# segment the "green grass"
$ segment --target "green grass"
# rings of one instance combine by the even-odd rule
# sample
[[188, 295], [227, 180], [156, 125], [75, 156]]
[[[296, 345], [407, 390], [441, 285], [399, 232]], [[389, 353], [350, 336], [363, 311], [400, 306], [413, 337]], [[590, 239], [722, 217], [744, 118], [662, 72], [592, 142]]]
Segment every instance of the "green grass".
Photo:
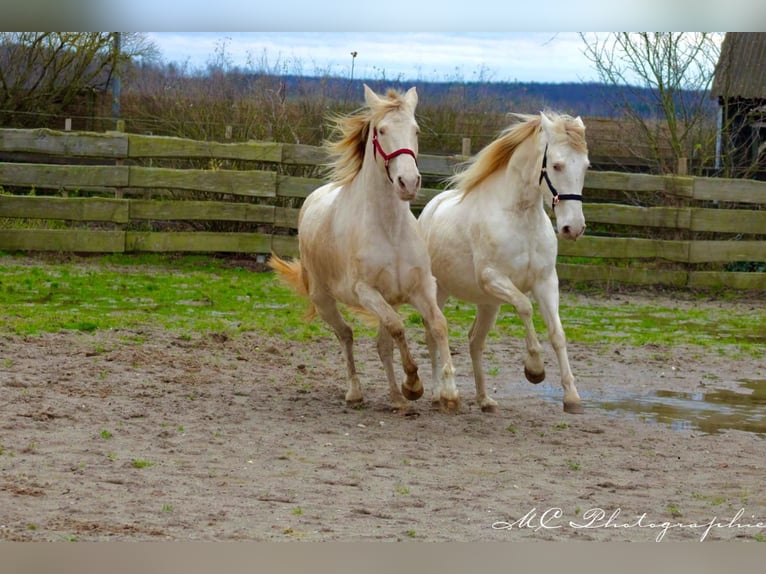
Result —
[[[92, 333], [117, 327], [127, 329], [149, 326], [175, 331], [187, 339], [193, 334], [258, 332], [304, 341], [333, 335], [321, 319], [308, 323], [303, 318], [307, 303], [293, 294], [270, 273], [259, 273], [234, 265], [231, 260], [206, 256], [175, 256], [155, 254], [77, 257], [10, 255], [0, 253], [0, 334], [33, 335], [64, 330]], [[675, 345], [686, 344], [722, 348], [735, 345], [744, 353], [756, 354], [766, 340], [766, 313], [702, 306], [683, 309], [628, 302], [612, 303], [604, 292], [592, 291], [585, 296], [562, 290], [560, 312], [569, 342]], [[452, 338], [464, 339], [474, 317], [474, 306], [450, 299], [445, 308]], [[525, 332], [513, 308], [504, 306], [490, 335], [491, 339], [522, 338]], [[408, 305], [401, 310], [409, 331], [422, 336], [421, 320]], [[374, 336], [375, 329], [352, 317], [358, 337]], [[547, 338], [545, 326], [535, 305], [534, 323], [542, 341]]]
[[573, 471], [577, 471], [581, 470], [581, 464], [575, 461], [568, 461], [566, 462], [567, 468], [568, 468]]

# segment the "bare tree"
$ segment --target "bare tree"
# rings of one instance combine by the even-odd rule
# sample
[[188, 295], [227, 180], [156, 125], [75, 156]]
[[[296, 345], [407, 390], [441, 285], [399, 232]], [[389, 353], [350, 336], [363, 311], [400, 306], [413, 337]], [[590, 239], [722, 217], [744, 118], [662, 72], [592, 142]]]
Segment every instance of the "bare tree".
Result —
[[584, 54], [593, 63], [602, 83], [620, 87], [618, 99], [614, 103], [618, 117], [626, 119], [631, 132], [624, 137], [633, 154], [650, 163], [658, 173], [676, 172], [680, 158], [692, 158], [696, 167], [713, 158], [716, 132], [714, 107], [710, 99], [710, 89], [720, 50], [721, 34], [701, 32], [697, 33], [643, 32], [639, 33], [580, 34], [585, 46]]
[[22, 127], [41, 125], [43, 116], [57, 114], [100, 93], [105, 93], [109, 87], [113, 71], [118, 64], [137, 58], [150, 59], [158, 57], [156, 47], [141, 34], [122, 33], [122, 49], [114, 51], [115, 32], [0, 32], [0, 125]]

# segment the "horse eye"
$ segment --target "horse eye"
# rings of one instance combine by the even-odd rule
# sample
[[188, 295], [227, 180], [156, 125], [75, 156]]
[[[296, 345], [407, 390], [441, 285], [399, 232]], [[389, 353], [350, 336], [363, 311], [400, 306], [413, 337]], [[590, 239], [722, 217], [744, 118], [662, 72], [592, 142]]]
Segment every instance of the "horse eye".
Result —
[[562, 164], [558, 163], [557, 163], [553, 165], [555, 171], [562, 171], [564, 166]]
[[385, 135], [386, 131], [386, 129], [384, 128], [380, 128], [379, 127], [378, 132], [381, 136]]

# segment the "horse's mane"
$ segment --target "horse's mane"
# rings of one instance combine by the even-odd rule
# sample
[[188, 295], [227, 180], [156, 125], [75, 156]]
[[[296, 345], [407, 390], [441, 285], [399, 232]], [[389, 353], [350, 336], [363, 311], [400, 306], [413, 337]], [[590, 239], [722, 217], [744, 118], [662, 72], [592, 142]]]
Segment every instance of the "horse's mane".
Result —
[[[522, 143], [541, 129], [541, 115], [511, 114], [516, 121], [502, 131], [499, 137], [485, 147], [470, 160], [466, 169], [448, 179], [449, 187], [461, 189], [463, 194], [469, 193], [496, 171], [505, 167], [514, 153]], [[587, 152], [587, 148], [584, 129], [575, 120], [572, 116], [549, 111], [545, 111], [546, 116], [553, 121], [557, 129], [557, 138], [565, 138], [567, 143], [576, 150]]]
[[360, 171], [363, 163], [365, 152], [365, 147], [371, 125], [375, 124], [390, 111], [400, 109], [405, 105], [404, 94], [396, 89], [389, 89], [379, 105], [365, 106], [348, 115], [330, 115], [328, 119], [332, 127], [334, 139], [325, 141], [324, 146], [331, 160], [325, 167], [331, 180], [343, 185], [349, 183]]

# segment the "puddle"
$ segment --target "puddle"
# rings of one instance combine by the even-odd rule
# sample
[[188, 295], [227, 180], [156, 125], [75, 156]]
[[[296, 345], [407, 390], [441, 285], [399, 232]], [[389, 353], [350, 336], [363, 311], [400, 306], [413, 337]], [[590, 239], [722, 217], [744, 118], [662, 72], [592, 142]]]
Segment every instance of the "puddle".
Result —
[[[642, 420], [664, 424], [675, 430], [686, 430], [699, 431], [709, 434], [716, 434], [728, 430], [737, 430], [755, 433], [766, 437], [766, 379], [740, 379], [736, 390], [703, 387], [691, 392], [683, 392], [664, 390], [658, 390], [646, 395], [622, 393], [618, 393], [589, 396], [582, 394], [587, 409], [598, 409], [611, 412], [618, 416], [627, 413]], [[554, 398], [553, 393], [548, 393], [550, 400], [561, 401], [559, 391]]]

